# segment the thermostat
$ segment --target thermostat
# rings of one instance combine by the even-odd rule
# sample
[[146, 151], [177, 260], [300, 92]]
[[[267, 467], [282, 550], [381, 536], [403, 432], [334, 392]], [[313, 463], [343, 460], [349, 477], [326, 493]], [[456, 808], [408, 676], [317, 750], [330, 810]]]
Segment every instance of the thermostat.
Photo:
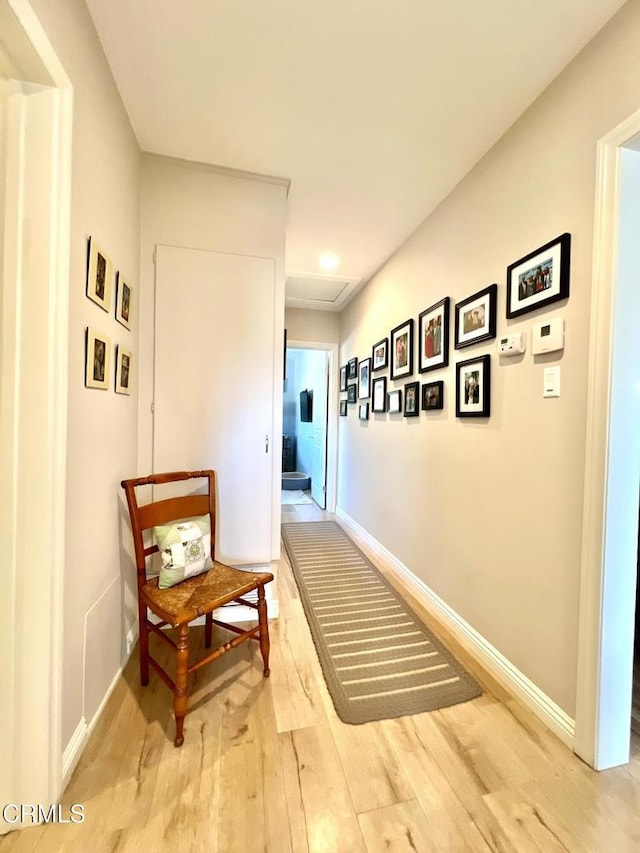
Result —
[[534, 355], [542, 354], [564, 349], [564, 322], [563, 318], [558, 317], [533, 326], [532, 351]]
[[526, 338], [524, 332], [517, 332], [498, 338], [498, 350], [500, 354], [508, 356], [524, 353], [526, 350]]

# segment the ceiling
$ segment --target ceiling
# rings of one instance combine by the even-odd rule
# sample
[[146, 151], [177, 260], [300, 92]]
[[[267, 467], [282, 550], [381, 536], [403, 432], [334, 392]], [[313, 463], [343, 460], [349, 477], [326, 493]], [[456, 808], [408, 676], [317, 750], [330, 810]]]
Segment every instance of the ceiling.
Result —
[[[86, 0], [142, 150], [291, 180], [287, 232], [287, 303], [337, 310], [387, 259], [605, 23], [624, 3], [619, 0], [309, 0]], [[325, 251], [335, 252], [341, 263], [328, 277], [318, 267], [318, 257]], [[311, 299], [304, 299], [306, 278]]]

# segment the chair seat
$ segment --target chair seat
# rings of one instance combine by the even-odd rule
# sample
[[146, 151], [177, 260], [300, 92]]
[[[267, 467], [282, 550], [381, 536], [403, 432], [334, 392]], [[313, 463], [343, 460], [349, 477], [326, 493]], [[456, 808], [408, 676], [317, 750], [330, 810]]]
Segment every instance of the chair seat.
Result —
[[163, 620], [175, 627], [188, 622], [213, 610], [257, 588], [259, 584], [265, 584], [273, 580], [272, 573], [258, 573], [236, 569], [216, 561], [211, 570], [185, 580], [168, 589], [159, 589], [157, 577], [146, 582], [140, 589], [141, 598], [151, 610]]

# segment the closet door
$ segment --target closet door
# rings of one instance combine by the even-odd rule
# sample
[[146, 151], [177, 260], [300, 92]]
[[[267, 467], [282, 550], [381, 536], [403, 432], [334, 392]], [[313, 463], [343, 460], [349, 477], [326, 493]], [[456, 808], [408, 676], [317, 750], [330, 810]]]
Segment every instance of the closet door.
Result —
[[218, 516], [216, 522], [216, 557], [233, 565], [271, 563], [273, 473], [272, 456], [274, 389], [274, 329], [275, 265], [274, 260], [158, 245], [156, 253], [155, 386], [154, 397], [154, 472], [214, 468], [218, 476]]

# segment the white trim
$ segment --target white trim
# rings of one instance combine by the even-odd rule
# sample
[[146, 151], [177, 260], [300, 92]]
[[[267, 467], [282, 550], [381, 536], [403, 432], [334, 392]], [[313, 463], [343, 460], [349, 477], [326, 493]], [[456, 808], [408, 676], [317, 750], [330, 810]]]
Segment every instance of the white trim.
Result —
[[334, 513], [336, 508], [338, 469], [338, 422], [339, 400], [339, 343], [317, 342], [287, 340], [287, 349], [294, 349], [327, 351], [329, 355], [329, 379], [327, 419], [326, 502], [325, 507], [327, 512]]
[[[628, 761], [629, 717], [624, 715], [624, 695], [619, 702], [609, 694], [607, 704], [610, 714], [603, 715], [604, 688], [618, 652], [607, 620], [615, 619], [615, 602], [605, 598], [607, 579], [615, 569], [606, 559], [607, 510], [610, 498], [607, 487], [610, 470], [610, 452], [617, 449], [610, 447], [614, 314], [616, 295], [616, 267], [618, 228], [620, 149], [640, 132], [640, 110], [600, 140], [597, 149], [596, 186], [587, 404], [585, 469], [577, 674], [575, 750], [585, 761], [598, 770]], [[604, 749], [603, 740], [606, 730], [619, 731], [619, 743]]]
[[88, 727], [85, 718], [82, 717], [66, 747], [62, 755], [62, 787], [65, 788], [69, 782], [72, 774], [82, 754], [88, 738]]
[[335, 515], [401, 578], [409, 583], [419, 602], [447, 628], [455, 638], [471, 652], [499, 682], [515, 695], [552, 731], [569, 747], [573, 747], [575, 727], [574, 720], [520, 671], [504, 656], [379, 542], [343, 510], [338, 508]]

